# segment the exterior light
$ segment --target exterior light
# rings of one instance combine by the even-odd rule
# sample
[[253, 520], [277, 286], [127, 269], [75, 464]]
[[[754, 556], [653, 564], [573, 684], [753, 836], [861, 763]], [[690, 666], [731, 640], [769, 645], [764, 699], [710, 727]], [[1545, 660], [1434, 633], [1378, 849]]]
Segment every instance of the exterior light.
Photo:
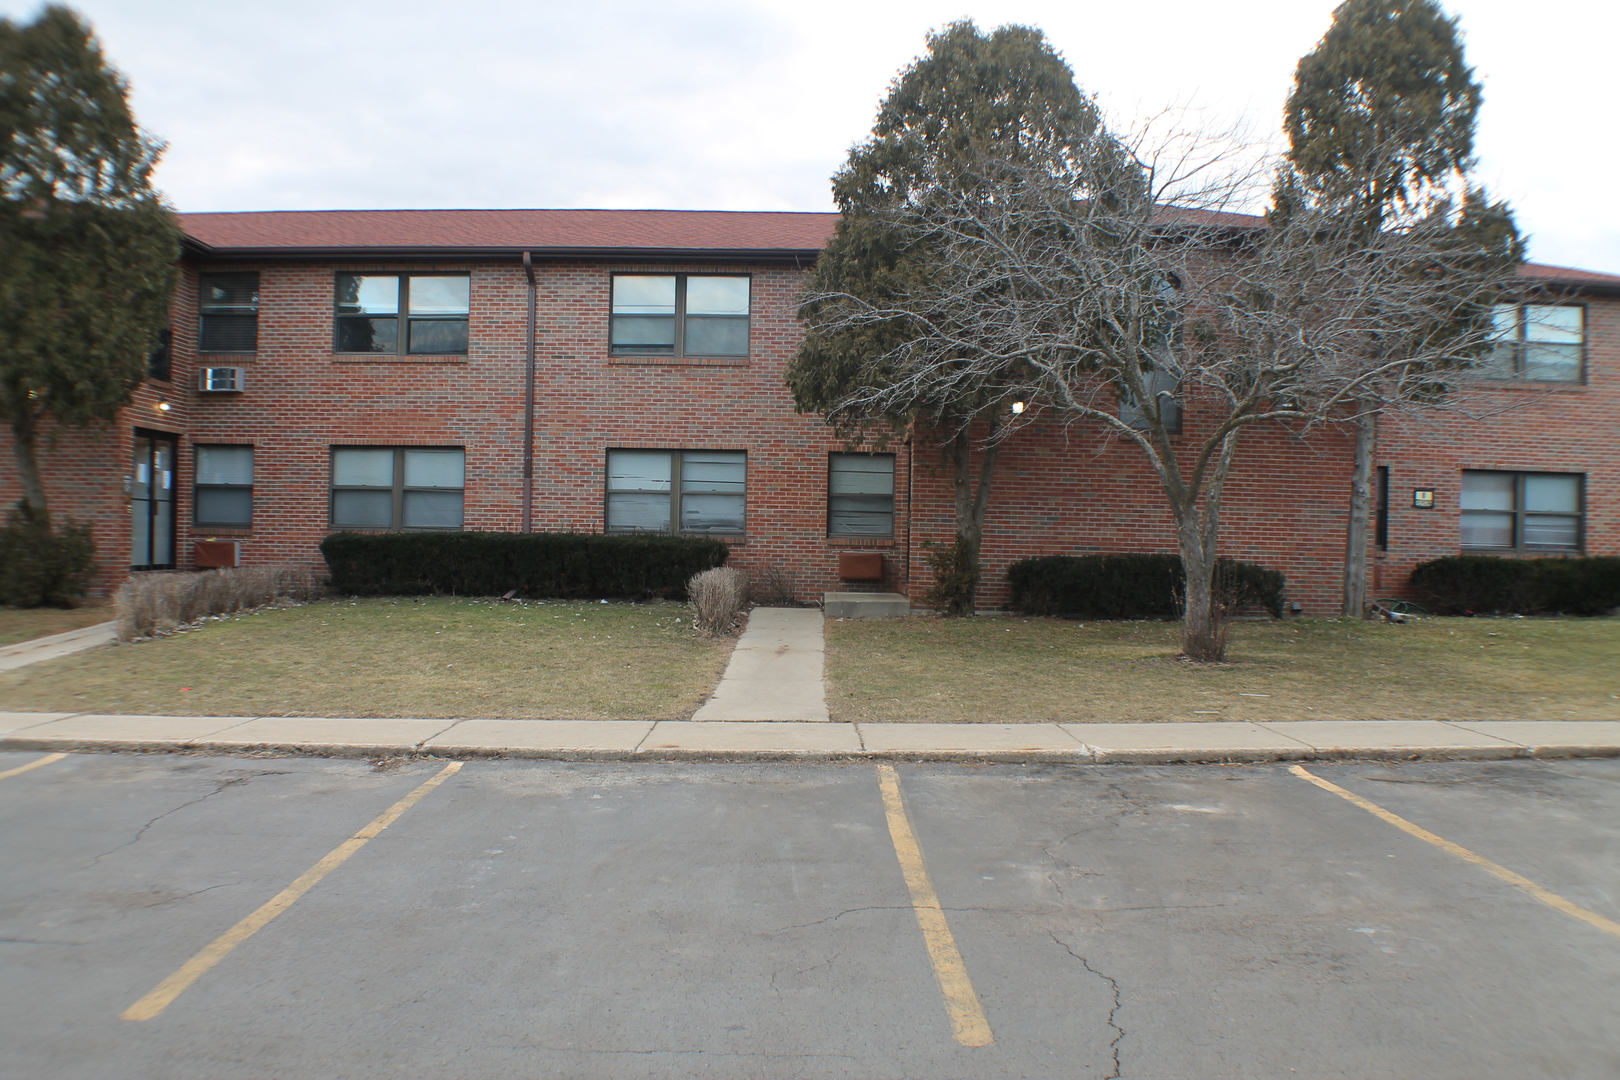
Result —
[[170, 411], [172, 407], [170, 403], [165, 400], [160, 400], [155, 407], [157, 411], [166, 413]]
[[1011, 409], [1014, 414], [1020, 414], [1024, 412], [1027, 404], [1023, 401], [1014, 401], [1012, 404]]

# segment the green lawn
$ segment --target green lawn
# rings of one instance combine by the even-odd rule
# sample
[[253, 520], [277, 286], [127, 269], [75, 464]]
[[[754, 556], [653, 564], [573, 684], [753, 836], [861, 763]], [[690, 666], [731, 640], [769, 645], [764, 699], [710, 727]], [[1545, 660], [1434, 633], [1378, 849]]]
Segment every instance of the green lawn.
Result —
[[212, 715], [365, 716], [609, 719], [687, 717], [716, 684], [729, 652], [729, 642], [700, 639], [690, 630], [686, 606], [673, 603], [502, 602], [442, 598], [325, 601], [209, 622], [203, 628], [163, 639], [109, 647], [0, 674], [0, 701], [11, 710]]
[[114, 617], [112, 608], [104, 604], [93, 604], [70, 609], [48, 608], [32, 608], [24, 609], [0, 607], [0, 646], [64, 632], [109, 621]]
[[911, 617], [902, 619], [829, 621], [827, 632], [828, 703], [834, 719], [865, 721], [1178, 721], [1336, 719], [1620, 719], [1620, 619], [1427, 619], [1402, 625], [1328, 619], [1233, 623], [1228, 664], [1205, 666], [1178, 661], [1179, 625], [1153, 622], [1081, 623], [1052, 619]]

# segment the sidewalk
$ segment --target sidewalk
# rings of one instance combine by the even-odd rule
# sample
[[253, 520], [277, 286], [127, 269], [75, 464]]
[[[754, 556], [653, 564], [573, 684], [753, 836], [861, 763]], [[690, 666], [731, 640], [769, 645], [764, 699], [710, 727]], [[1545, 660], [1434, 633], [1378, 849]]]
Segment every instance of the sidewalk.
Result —
[[39, 662], [69, 655], [116, 641], [115, 622], [108, 622], [0, 647], [0, 672], [11, 670]]
[[1322, 721], [1174, 723], [944, 724], [796, 722], [632, 721], [121, 716], [0, 712], [0, 751], [179, 751], [225, 753], [270, 752], [352, 757], [419, 755], [449, 758], [501, 757], [576, 760], [783, 760], [806, 761], [875, 760], [1052, 763], [1222, 763], [1356, 759], [1413, 760], [1475, 760], [1620, 756], [1620, 721], [1559, 722]]

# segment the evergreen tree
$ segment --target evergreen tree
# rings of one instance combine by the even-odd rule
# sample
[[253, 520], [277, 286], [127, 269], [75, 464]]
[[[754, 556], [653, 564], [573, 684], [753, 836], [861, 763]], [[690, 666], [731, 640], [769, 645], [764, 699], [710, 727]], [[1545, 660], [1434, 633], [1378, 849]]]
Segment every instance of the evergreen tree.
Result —
[[[909, 434], [941, 446], [952, 466], [956, 497], [956, 543], [935, 558], [937, 601], [953, 614], [972, 614], [979, 571], [979, 554], [995, 463], [1014, 399], [1026, 395], [1019, 365], [1012, 362], [965, 380], [950, 377], [950, 351], [970, 349], [971, 342], [937, 340], [905, 313], [899, 300], [925, 286], [943, 258], [938, 238], [915, 224], [935, 201], [958, 205], [982, 185], [986, 164], [1022, 160], [1061, 160], [1101, 126], [1096, 108], [1075, 86], [1072, 72], [1037, 29], [1009, 25], [983, 35], [971, 21], [959, 21], [928, 37], [927, 53], [899, 75], [881, 106], [870, 138], [853, 148], [832, 183], [841, 218], [836, 233], [820, 257], [800, 312], [808, 333], [786, 376], [800, 411], [820, 413], [851, 442]], [[976, 480], [972, 468], [975, 451], [980, 459]]]
[[26, 26], [0, 18], [0, 416], [10, 425], [22, 491], [21, 516], [49, 533], [51, 519], [38, 459], [43, 429], [111, 423], [145, 376], [149, 357], [167, 320], [180, 236], [175, 217], [149, 182], [161, 146], [137, 128], [127, 102], [128, 85], [106, 61], [89, 27], [70, 9], [52, 5]]
[[[1517, 261], [1523, 253], [1508, 209], [1466, 186], [1473, 160], [1473, 137], [1482, 92], [1465, 60], [1457, 20], [1446, 15], [1434, 0], [1347, 0], [1334, 11], [1332, 26], [1315, 49], [1300, 60], [1284, 116], [1289, 141], [1288, 166], [1279, 180], [1274, 221], [1300, 205], [1344, 219], [1371, 246], [1380, 232], [1450, 215], [1469, 236], [1491, 235], [1505, 260]], [[1367, 554], [1378, 409], [1365, 400], [1354, 411], [1355, 447], [1345, 577], [1344, 613], [1358, 616], [1367, 609]]]

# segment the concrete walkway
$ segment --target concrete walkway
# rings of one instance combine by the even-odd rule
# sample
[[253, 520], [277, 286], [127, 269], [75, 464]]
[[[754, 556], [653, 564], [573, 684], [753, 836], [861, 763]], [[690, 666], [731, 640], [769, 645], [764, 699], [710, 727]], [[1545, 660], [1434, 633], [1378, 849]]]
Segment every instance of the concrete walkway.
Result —
[[1620, 756], [1620, 721], [1559, 722], [1331, 721], [1156, 723], [905, 724], [900, 723], [625, 721], [131, 716], [0, 712], [0, 751], [133, 751], [271, 752], [372, 757], [419, 754], [453, 758], [494, 757], [581, 760], [903, 760], [1110, 763], [1239, 762], [1348, 759], [1447, 760]]
[[752, 611], [723, 676], [711, 698], [693, 715], [693, 721], [829, 721], [823, 678], [824, 648], [822, 611], [814, 609], [760, 607]]
[[16, 669], [27, 665], [68, 655], [116, 641], [115, 622], [109, 621], [104, 623], [0, 647], [0, 672]]

